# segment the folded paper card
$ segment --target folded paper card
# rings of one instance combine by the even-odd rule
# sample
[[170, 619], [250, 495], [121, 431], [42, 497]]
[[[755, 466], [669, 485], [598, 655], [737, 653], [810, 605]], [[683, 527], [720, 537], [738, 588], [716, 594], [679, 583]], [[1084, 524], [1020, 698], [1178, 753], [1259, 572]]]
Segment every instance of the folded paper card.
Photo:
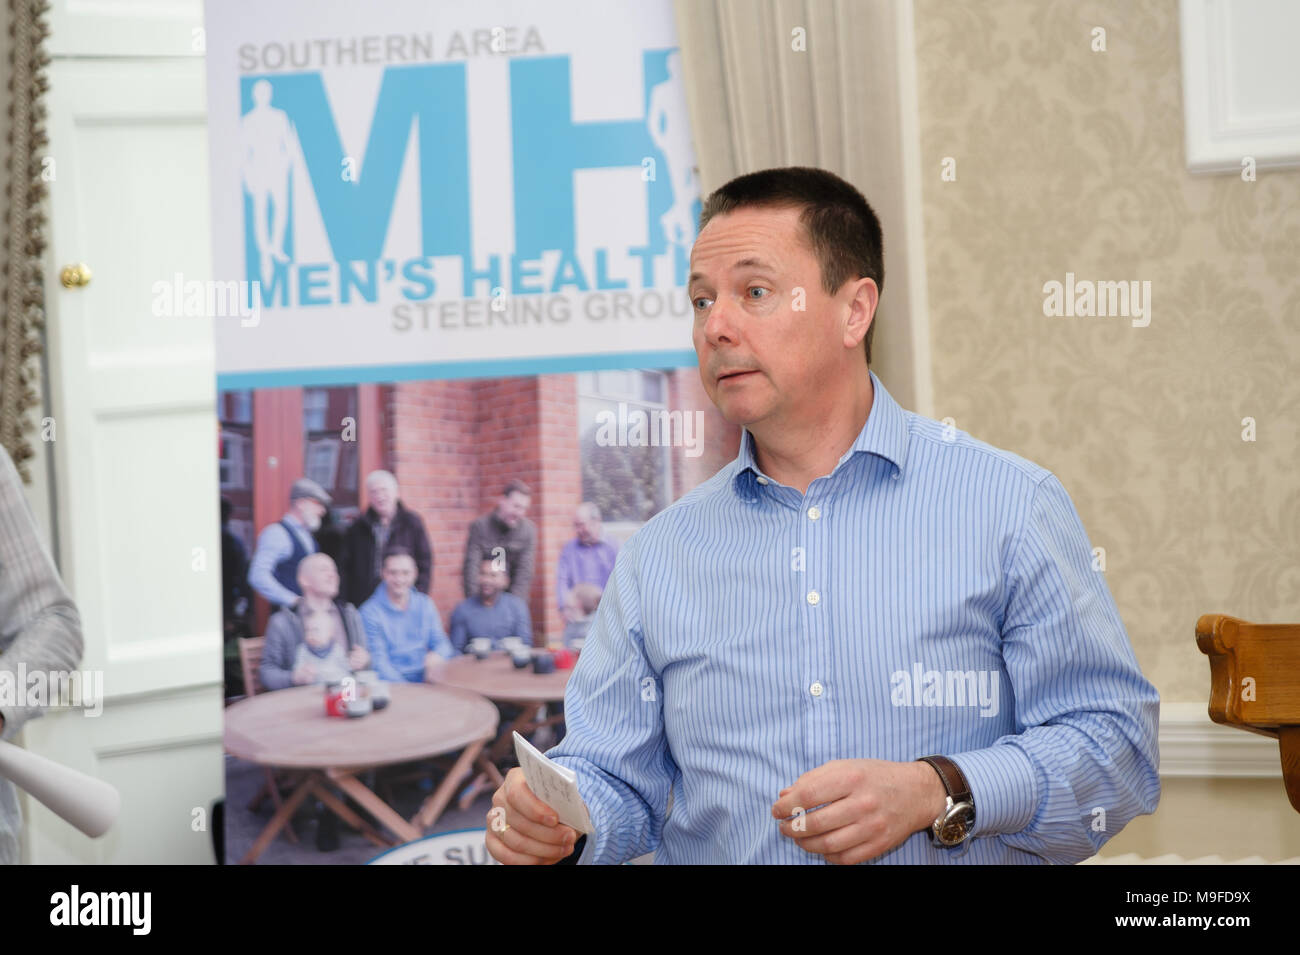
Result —
[[587, 808], [578, 790], [575, 773], [549, 759], [518, 732], [514, 732], [515, 752], [529, 789], [556, 812], [560, 822], [569, 826], [581, 833], [593, 833], [593, 829]]

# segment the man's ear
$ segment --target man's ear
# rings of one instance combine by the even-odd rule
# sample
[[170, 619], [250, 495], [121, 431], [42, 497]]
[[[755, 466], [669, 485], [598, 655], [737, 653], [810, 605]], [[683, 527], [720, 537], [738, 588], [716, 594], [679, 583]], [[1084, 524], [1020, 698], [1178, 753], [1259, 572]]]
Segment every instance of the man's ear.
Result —
[[844, 328], [844, 346], [851, 350], [860, 347], [872, 323], [879, 300], [879, 290], [874, 279], [864, 277], [851, 282], [846, 290], [851, 297], [848, 303], [849, 313]]

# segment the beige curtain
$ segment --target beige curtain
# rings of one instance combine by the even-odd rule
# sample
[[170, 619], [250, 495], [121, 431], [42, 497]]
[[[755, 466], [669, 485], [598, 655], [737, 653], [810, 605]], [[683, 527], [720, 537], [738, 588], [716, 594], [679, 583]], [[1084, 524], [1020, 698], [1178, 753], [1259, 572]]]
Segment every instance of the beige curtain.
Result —
[[3, 331], [0, 337], [0, 442], [9, 453], [25, 481], [31, 482], [26, 463], [33, 455], [29, 433], [31, 409], [38, 404], [39, 357], [43, 319], [43, 300], [41, 257], [45, 246], [45, 220], [42, 203], [45, 193], [46, 156], [45, 111], [42, 99], [47, 83], [44, 70], [50, 60], [45, 51], [47, 0], [10, 0], [2, 15], [6, 22], [0, 30], [0, 51], [8, 70], [8, 84], [0, 90], [5, 106], [0, 115], [4, 128], [3, 191], [0, 196], [3, 213], [4, 240], [0, 250], [0, 274], [3, 278]]
[[829, 169], [859, 187], [880, 217], [884, 233], [886, 275], [873, 343], [873, 367], [904, 407], [917, 407], [904, 208], [902, 131], [900, 122], [896, 9], [892, 0], [675, 0], [675, 11], [702, 190], [707, 193], [736, 175], [772, 166], [807, 165]]

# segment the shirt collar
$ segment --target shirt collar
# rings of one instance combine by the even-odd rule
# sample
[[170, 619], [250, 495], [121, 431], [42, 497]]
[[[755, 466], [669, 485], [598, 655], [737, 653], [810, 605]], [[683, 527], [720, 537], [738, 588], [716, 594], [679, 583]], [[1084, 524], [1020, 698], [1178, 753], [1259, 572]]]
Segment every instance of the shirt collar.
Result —
[[[905, 460], [908, 440], [908, 428], [905, 412], [892, 397], [873, 371], [869, 371], [873, 389], [873, 402], [867, 421], [848, 451], [840, 458], [841, 465], [857, 453], [873, 454], [892, 463], [896, 477], [900, 473]], [[757, 464], [753, 447], [754, 439], [746, 427], [742, 432], [739, 452], [735, 460], [736, 471], [732, 481], [733, 491], [744, 500], [757, 500], [757, 485], [774, 480], [762, 474]]]

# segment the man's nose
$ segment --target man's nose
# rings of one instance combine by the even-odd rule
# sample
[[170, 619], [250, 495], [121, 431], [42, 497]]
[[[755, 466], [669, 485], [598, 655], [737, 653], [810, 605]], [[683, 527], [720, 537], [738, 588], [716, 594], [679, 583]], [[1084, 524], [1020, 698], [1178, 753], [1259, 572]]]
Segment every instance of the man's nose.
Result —
[[737, 343], [734, 318], [733, 304], [721, 296], [711, 307], [703, 328], [703, 333], [706, 341], [711, 345], [715, 346], [724, 342], [731, 344]]

